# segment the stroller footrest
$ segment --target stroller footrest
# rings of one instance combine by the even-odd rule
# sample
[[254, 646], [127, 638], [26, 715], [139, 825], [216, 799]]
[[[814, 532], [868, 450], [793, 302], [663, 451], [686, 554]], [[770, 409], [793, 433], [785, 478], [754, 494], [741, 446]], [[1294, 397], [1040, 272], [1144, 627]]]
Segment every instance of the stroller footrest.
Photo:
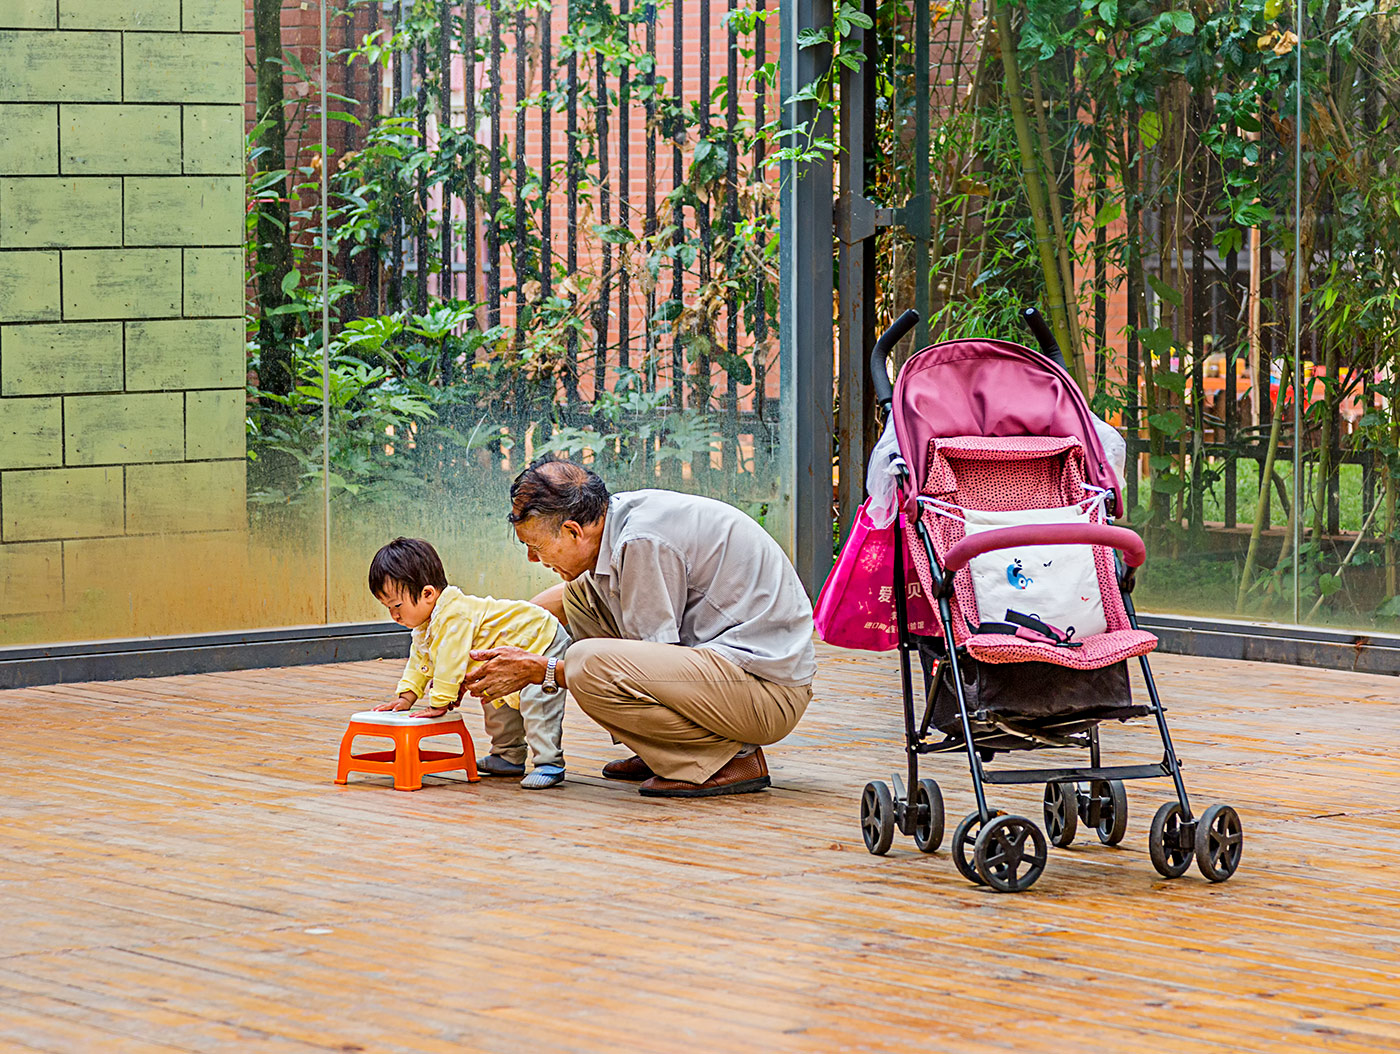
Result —
[[1034, 784], [1056, 782], [1085, 782], [1093, 780], [1126, 780], [1165, 777], [1172, 775], [1164, 763], [1151, 764], [1126, 766], [1050, 768], [984, 771], [982, 775], [984, 782], [991, 784]]
[[1017, 662], [1042, 662], [1078, 670], [1099, 669], [1128, 658], [1147, 654], [1157, 646], [1158, 638], [1144, 631], [1126, 629], [1091, 635], [1071, 646], [1035, 642], [1006, 634], [986, 633], [970, 635], [964, 643], [969, 654], [980, 661], [995, 664]]

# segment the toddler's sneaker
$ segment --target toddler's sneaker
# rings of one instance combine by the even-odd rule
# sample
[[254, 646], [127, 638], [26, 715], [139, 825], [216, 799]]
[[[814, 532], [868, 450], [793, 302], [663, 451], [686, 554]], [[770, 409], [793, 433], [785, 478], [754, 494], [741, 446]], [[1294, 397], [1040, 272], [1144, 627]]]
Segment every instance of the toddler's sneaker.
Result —
[[478, 759], [477, 766], [478, 772], [481, 776], [492, 777], [519, 777], [525, 774], [526, 768], [523, 763], [512, 763], [503, 757], [498, 755], [491, 754]]
[[532, 772], [521, 781], [521, 787], [525, 789], [545, 789], [557, 786], [563, 783], [565, 778], [565, 769], [561, 766], [546, 765], [535, 767]]

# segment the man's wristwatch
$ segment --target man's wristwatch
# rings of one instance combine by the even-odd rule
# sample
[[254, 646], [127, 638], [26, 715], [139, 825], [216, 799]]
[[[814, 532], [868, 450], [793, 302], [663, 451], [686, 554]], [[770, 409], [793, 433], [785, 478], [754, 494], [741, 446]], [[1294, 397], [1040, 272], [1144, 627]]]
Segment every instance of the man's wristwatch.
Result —
[[549, 658], [547, 661], [545, 674], [541, 689], [545, 694], [550, 695], [557, 693], [560, 689], [555, 676], [558, 658]]

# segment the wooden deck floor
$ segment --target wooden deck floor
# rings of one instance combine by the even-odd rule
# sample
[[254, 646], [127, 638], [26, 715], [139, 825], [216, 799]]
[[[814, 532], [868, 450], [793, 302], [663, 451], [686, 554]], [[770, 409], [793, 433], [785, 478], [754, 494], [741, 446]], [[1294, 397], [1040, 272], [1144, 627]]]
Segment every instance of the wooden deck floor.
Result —
[[[470, 784], [437, 777], [421, 793], [397, 793], [372, 776], [333, 786], [334, 752], [348, 714], [386, 696], [398, 664], [379, 662], [0, 692], [0, 1050], [96, 1052], [551, 1051], [1400, 1051], [1400, 680], [1164, 655], [1155, 662], [1195, 803], [1233, 802], [1247, 826], [1244, 866], [1229, 884], [1159, 880], [1146, 855], [1147, 824], [1167, 785], [1131, 783], [1129, 836], [1117, 850], [1092, 842], [1053, 853], [1045, 877], [1027, 895], [999, 896], [963, 882], [943, 850], [926, 858], [901, 836], [887, 859], [866, 854], [855, 821], [861, 786], [898, 766], [901, 738], [892, 659], [824, 650], [816, 700], [795, 735], [768, 753], [776, 788], [768, 794], [690, 803], [647, 800], [596, 775], [617, 749], [575, 709], [567, 720], [570, 781], [556, 792], [524, 793], [511, 780]], [[1155, 731], [1144, 723], [1105, 731], [1106, 756], [1154, 759]], [[948, 757], [932, 761], [954, 821], [972, 807], [964, 763]], [[1039, 819], [1039, 789], [999, 788], [992, 801]]]

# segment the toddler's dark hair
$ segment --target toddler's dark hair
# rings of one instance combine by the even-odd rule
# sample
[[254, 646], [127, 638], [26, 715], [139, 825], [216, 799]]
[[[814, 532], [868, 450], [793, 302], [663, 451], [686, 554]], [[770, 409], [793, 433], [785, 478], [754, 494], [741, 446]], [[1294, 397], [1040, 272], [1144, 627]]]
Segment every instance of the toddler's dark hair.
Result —
[[427, 540], [399, 537], [381, 548], [371, 562], [368, 578], [369, 588], [376, 598], [386, 595], [386, 588], [391, 582], [406, 592], [412, 602], [416, 602], [429, 584], [441, 592], [448, 585], [442, 562], [434, 548]]

